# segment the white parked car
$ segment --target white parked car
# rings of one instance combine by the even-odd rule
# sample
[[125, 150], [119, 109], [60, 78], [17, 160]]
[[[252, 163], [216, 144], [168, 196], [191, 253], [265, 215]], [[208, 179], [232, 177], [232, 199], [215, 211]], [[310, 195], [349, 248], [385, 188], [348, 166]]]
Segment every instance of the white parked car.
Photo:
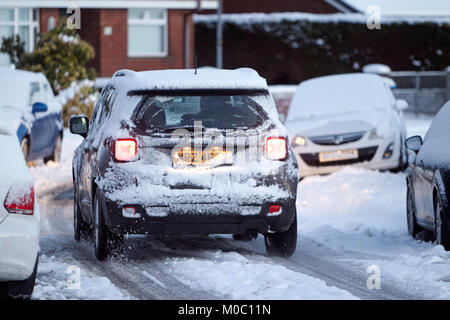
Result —
[[0, 143], [4, 156], [0, 157], [0, 280], [0, 300], [12, 298], [29, 299], [32, 293], [35, 281], [38, 261], [40, 225], [38, 212], [35, 206], [33, 178], [25, 162], [17, 137], [7, 113], [0, 112]]
[[403, 169], [407, 163], [407, 153], [404, 148], [406, 130], [403, 120], [403, 112], [408, 106], [407, 101], [395, 99], [390, 88], [386, 84], [381, 77], [376, 75], [355, 73], [322, 77], [306, 81], [300, 84], [292, 100], [286, 122], [290, 137], [290, 141], [298, 161], [301, 177], [318, 174], [325, 174], [333, 172], [345, 165], [355, 165], [366, 168], [383, 170], [392, 169]]

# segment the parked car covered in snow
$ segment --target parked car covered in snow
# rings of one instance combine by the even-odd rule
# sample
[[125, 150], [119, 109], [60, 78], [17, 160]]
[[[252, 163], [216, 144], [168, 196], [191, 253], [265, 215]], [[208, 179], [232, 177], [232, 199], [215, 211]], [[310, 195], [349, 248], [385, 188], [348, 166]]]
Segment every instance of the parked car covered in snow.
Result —
[[286, 122], [294, 152], [297, 157], [301, 177], [318, 174], [325, 174], [337, 171], [341, 167], [345, 165], [354, 165], [371, 169], [403, 169], [407, 162], [407, 154], [404, 147], [406, 131], [403, 119], [403, 112], [408, 106], [405, 100], [395, 100], [391, 90], [379, 76], [375, 75], [357, 73], [322, 77], [306, 81], [300, 84], [291, 104]]
[[111, 244], [120, 244], [124, 234], [234, 234], [238, 239], [244, 235], [264, 234], [268, 254], [290, 256], [295, 252], [297, 238], [296, 201], [298, 174], [296, 159], [288, 144], [287, 131], [280, 122], [273, 100], [269, 93], [266, 81], [253, 70], [244, 68], [235, 70], [175, 70], [136, 72], [127, 70], [118, 71], [104, 88], [90, 120], [83, 116], [72, 117], [69, 122], [71, 132], [86, 137], [75, 153], [73, 161], [73, 172], [75, 199], [74, 219], [76, 241], [92, 226], [96, 257], [101, 260], [107, 256]]
[[416, 156], [410, 158], [410, 164], [407, 170], [407, 220], [409, 233], [414, 237], [422, 230], [428, 230], [434, 233], [436, 242], [444, 246], [445, 250], [450, 250], [450, 210], [448, 201], [450, 198], [450, 150], [448, 146], [450, 139], [450, 102], [448, 102], [440, 111], [433, 121], [423, 141], [420, 136], [414, 136], [407, 139], [405, 143], [407, 148]]
[[37, 269], [38, 259], [40, 225], [38, 213], [35, 206], [33, 178], [25, 162], [13, 127], [9, 118], [9, 114], [0, 111], [0, 144], [5, 155], [0, 160], [0, 289], [0, 300], [15, 298], [25, 299], [30, 297], [33, 291]]
[[45, 76], [41, 73], [36, 73], [20, 70], [16, 70], [8, 68], [0, 68], [0, 81], [2, 84], [0, 87], [0, 108], [15, 117], [10, 117], [14, 123], [16, 132], [24, 155], [27, 161], [31, 161], [43, 158], [45, 162], [52, 161], [56, 162], [60, 160], [61, 147], [63, 135], [62, 108], [60, 104], [55, 98], [51, 87]]

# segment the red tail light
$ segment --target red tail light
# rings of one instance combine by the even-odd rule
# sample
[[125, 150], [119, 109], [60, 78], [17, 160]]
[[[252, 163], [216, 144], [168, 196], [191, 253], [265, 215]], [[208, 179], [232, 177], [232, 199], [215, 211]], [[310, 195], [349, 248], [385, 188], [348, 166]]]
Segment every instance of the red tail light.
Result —
[[281, 137], [269, 137], [266, 141], [266, 155], [269, 159], [274, 160], [285, 160], [287, 157], [287, 142], [285, 138]]
[[4, 206], [7, 211], [12, 214], [34, 215], [34, 187], [32, 186], [23, 190], [18, 188], [14, 186], [10, 189], [6, 198], [4, 202]]
[[122, 162], [126, 162], [134, 160], [137, 154], [137, 144], [136, 140], [132, 139], [119, 139], [114, 142], [114, 156], [116, 160]]

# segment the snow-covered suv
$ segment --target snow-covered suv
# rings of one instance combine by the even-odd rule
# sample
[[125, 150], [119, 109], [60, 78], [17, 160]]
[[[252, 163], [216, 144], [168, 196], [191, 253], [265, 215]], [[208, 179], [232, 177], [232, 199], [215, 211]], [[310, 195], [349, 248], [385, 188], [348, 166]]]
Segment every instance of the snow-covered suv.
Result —
[[69, 120], [71, 132], [86, 137], [75, 153], [73, 163], [75, 203], [74, 216], [76, 241], [92, 226], [95, 252], [98, 259], [103, 260], [113, 246], [122, 242], [124, 234], [233, 234], [238, 236], [261, 233], [265, 236], [266, 247], [269, 254], [289, 256], [295, 252], [297, 238], [296, 199], [298, 176], [297, 162], [287, 140], [287, 131], [280, 122], [273, 100], [269, 93], [266, 81], [253, 70], [243, 68], [235, 70], [203, 69], [199, 70], [172, 70], [137, 72], [126, 70], [117, 71], [103, 90], [90, 121], [84, 116], [74, 116]]

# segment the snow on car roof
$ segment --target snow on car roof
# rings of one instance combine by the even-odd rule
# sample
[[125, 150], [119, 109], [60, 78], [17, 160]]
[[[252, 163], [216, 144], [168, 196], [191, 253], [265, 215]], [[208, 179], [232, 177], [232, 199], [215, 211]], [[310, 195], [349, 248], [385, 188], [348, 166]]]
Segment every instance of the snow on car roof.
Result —
[[371, 74], [353, 73], [355, 74], [345, 74], [320, 77], [302, 82], [298, 87], [297, 91], [292, 100], [287, 119], [287, 122], [303, 118], [314, 116], [319, 116], [371, 109], [376, 109], [385, 108], [391, 104], [387, 88], [381, 77], [377, 75]]
[[1, 84], [0, 89], [0, 107], [11, 107], [18, 108], [24, 111], [29, 102], [29, 87], [31, 82], [41, 81], [45, 78], [43, 74], [21, 70], [17, 70], [9, 68], [0, 68], [0, 80]]
[[160, 70], [136, 72], [129, 70], [118, 70], [110, 81], [110, 84], [120, 84], [121, 87], [125, 86], [125, 89], [129, 91], [140, 90], [164, 90], [197, 89], [233, 89], [268, 90], [267, 82], [255, 70], [248, 68], [242, 68], [234, 70], [227, 70], [211, 68], [199, 68], [196, 73], [194, 69], [175, 70], [177, 69], [167, 70]]

